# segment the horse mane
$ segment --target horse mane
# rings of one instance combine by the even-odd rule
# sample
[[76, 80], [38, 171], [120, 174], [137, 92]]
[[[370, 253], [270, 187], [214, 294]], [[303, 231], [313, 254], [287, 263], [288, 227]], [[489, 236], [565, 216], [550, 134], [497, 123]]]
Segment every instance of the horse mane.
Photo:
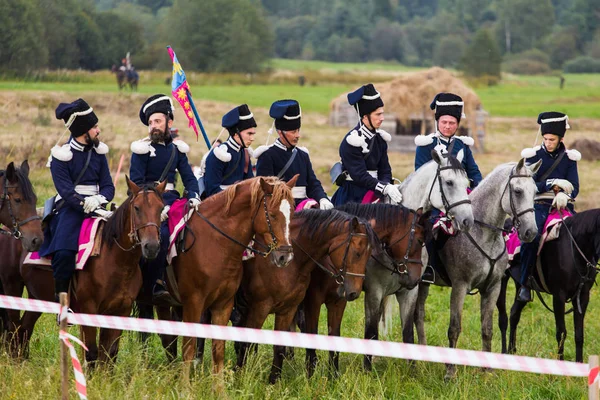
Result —
[[[123, 230], [126, 223], [126, 216], [129, 210], [133, 196], [130, 194], [125, 200], [107, 220], [102, 231], [102, 241], [108, 245], [110, 249], [114, 243], [114, 239], [120, 238], [123, 233]], [[141, 188], [145, 194], [152, 192], [158, 193], [153, 184], [146, 185]]]
[[[462, 173], [466, 175], [466, 172], [462, 164], [455, 156], [451, 155], [446, 155], [442, 157], [448, 160], [448, 168], [458, 173]], [[432, 159], [423, 165], [418, 169], [410, 173], [407, 177], [403, 182], [403, 185], [407, 183], [415, 177], [419, 169], [424, 168], [427, 164], [435, 163], [435, 160]]]
[[[295, 213], [294, 218], [304, 218], [299, 234], [301, 236], [307, 236], [318, 242], [327, 239], [325, 236], [327, 231], [330, 227], [341, 230], [347, 222], [351, 221], [354, 215], [335, 209], [327, 210], [307, 209]], [[364, 224], [369, 241], [374, 249], [379, 248], [379, 240], [369, 222], [359, 217], [359, 222]]]
[[337, 209], [346, 213], [357, 216], [366, 220], [375, 219], [378, 225], [380, 225], [386, 230], [397, 228], [397, 223], [400, 218], [405, 222], [410, 214], [410, 210], [407, 208], [402, 206], [389, 204], [379, 203], [367, 204], [349, 203], [337, 208]]
[[226, 202], [224, 210], [226, 215], [230, 213], [231, 206], [237, 194], [238, 188], [249, 185], [251, 194], [251, 208], [252, 210], [261, 205], [258, 203], [262, 201], [263, 193], [260, 183], [260, 179], [263, 179], [265, 182], [274, 186], [271, 200], [277, 204], [284, 200], [288, 200], [291, 206], [295, 205], [291, 190], [286, 184], [285, 182], [275, 177], [255, 177], [235, 184], [225, 190]]
[[[15, 171], [21, 192], [25, 201], [29, 201], [36, 200], [37, 198], [32, 184], [28, 177], [23, 173], [19, 167], [15, 167]], [[0, 177], [5, 175], [6, 170], [0, 170]]]
[[570, 230], [576, 240], [585, 236], [594, 235], [598, 233], [598, 228], [600, 225], [600, 208], [593, 209], [587, 210], [574, 214], [572, 217], [565, 219], [565, 224]]

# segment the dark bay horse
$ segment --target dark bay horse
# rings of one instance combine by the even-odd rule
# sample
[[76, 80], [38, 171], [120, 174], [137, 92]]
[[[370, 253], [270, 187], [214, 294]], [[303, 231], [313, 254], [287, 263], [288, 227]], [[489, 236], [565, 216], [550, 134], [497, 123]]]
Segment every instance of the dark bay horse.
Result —
[[[242, 181], [205, 200], [187, 223], [191, 234], [187, 235], [184, 245], [186, 250], [173, 259], [172, 263], [183, 308], [183, 322], [198, 323], [206, 310], [210, 311], [212, 324], [224, 326], [228, 323], [234, 303], [234, 297], [242, 278], [242, 255], [245, 248], [255, 234], [265, 238], [265, 244], [259, 247], [267, 250], [255, 250], [265, 256], [269, 255], [276, 266], [285, 267], [293, 257], [290, 239], [290, 223], [293, 201], [291, 190], [297, 180], [297, 176], [286, 183], [275, 178], [258, 177]], [[189, 379], [190, 365], [196, 354], [196, 338], [183, 337], [184, 380]], [[225, 342], [221, 340], [212, 340], [213, 371], [220, 374], [224, 365]], [[173, 287], [173, 282], [168, 282], [172, 292], [177, 292]], [[217, 381], [217, 389], [221, 388]]]
[[[392, 293], [405, 286], [411, 288], [416, 286], [421, 277], [421, 256], [424, 232], [421, 212], [411, 211], [401, 206], [386, 204], [347, 204], [338, 209], [367, 220], [372, 221], [373, 229], [378, 239], [378, 246], [373, 249], [373, 253], [368, 261], [363, 289], [366, 295], [365, 302], [365, 338], [378, 339], [377, 329], [385, 295]], [[347, 300], [339, 295], [339, 285], [319, 269], [315, 269], [312, 273], [311, 280], [303, 304], [305, 318], [303, 331], [307, 333], [317, 333], [321, 304], [326, 304], [328, 315], [328, 329], [329, 335], [339, 336], [341, 332], [341, 324]], [[317, 360], [315, 349], [307, 349], [306, 358], [309, 376], [313, 375]], [[339, 353], [330, 352], [330, 362], [335, 370], [339, 370]], [[371, 358], [365, 358], [365, 364], [370, 365]]]
[[[142, 279], [139, 261], [142, 256], [151, 259], [156, 257], [160, 247], [159, 238], [160, 215], [164, 206], [162, 194], [166, 185], [166, 180], [157, 186], [139, 187], [126, 177], [130, 195], [106, 222], [102, 234], [102, 248], [98, 256], [90, 257], [83, 270], [76, 271], [71, 287], [72, 308], [77, 312], [128, 317], [131, 313], [132, 305], [140, 290], [142, 283]], [[83, 340], [89, 350], [86, 354], [86, 359], [92, 367], [97, 360], [103, 361], [116, 360], [121, 330], [100, 328], [99, 349], [97, 342], [97, 327], [81, 326]], [[51, 271], [38, 269], [35, 265], [22, 264], [21, 274], [26, 283], [30, 297], [48, 301], [54, 301], [54, 289]], [[31, 337], [35, 323], [41, 313], [26, 313], [23, 319], [23, 328], [27, 339]]]
[[[43, 232], [41, 226], [41, 219], [37, 214], [36, 207], [37, 197], [29, 178], [29, 166], [26, 160], [17, 168], [12, 161], [5, 170], [0, 170], [0, 222], [6, 229], [0, 231], [0, 294], [21, 297], [24, 289], [24, 284], [19, 274], [19, 261], [23, 247], [29, 251], [38, 251], [43, 241]], [[20, 324], [20, 310], [8, 310], [0, 309], [0, 336], [5, 332], [15, 333], [17, 328]]]
[[[327, 275], [343, 285], [340, 288], [346, 300], [352, 301], [359, 297], [362, 287], [366, 265], [373, 247], [379, 247], [377, 239], [369, 223], [348, 214], [335, 210], [305, 210], [294, 214], [290, 226], [294, 255], [292, 262], [285, 268], [275, 269], [270, 261], [262, 257], [255, 257], [244, 262], [244, 271], [242, 283], [236, 295], [236, 309], [243, 315], [237, 326], [260, 329], [269, 314], [275, 313], [275, 330], [288, 331], [296, 313], [298, 306], [304, 298], [313, 269], [319, 268]], [[275, 383], [280, 377], [285, 348], [281, 346], [274, 346], [273, 364], [269, 379], [270, 383]], [[237, 366], [242, 367], [245, 363], [250, 343], [239, 343]], [[329, 257], [332, 265], [319, 263], [325, 256]]]
[[134, 70], [127, 71], [123, 69], [119, 68], [115, 65], [113, 65], [110, 71], [116, 74], [117, 82], [120, 90], [121, 90], [128, 85], [131, 91], [137, 91], [137, 88], [139, 80], [139, 74]]
[[[564, 343], [567, 335], [565, 323], [565, 306], [567, 302], [572, 301], [575, 336], [576, 362], [583, 362], [584, 327], [585, 314], [589, 302], [590, 292], [598, 272], [597, 263], [600, 256], [600, 209], [593, 209], [578, 213], [567, 219], [560, 228], [558, 239], [545, 243], [539, 256], [545, 285], [540, 284], [540, 277], [536, 268], [533, 268], [532, 274], [543, 291], [553, 296], [553, 308], [556, 326], [556, 338], [558, 345], [558, 358], [564, 360]], [[520, 258], [518, 254], [509, 265], [509, 269], [503, 279], [500, 295], [497, 304], [499, 312], [499, 323], [502, 336], [502, 352], [516, 353], [517, 329], [522, 310], [527, 303], [514, 300], [510, 316], [510, 341], [507, 350], [506, 337], [508, 321], [506, 309], [506, 293], [509, 277], [513, 278], [519, 290]]]

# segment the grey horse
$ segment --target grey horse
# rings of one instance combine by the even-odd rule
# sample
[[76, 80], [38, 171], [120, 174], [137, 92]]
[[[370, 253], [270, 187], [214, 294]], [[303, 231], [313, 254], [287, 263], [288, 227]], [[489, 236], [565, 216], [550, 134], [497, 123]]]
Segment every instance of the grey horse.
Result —
[[[478, 289], [481, 296], [480, 310], [482, 343], [482, 351], [491, 351], [491, 344], [493, 328], [493, 312], [501, 287], [501, 282], [508, 260], [505, 243], [502, 234], [504, 222], [507, 215], [511, 216], [521, 241], [530, 242], [538, 234], [533, 209], [536, 188], [533, 178], [542, 162], [528, 166], [522, 158], [518, 163], [503, 164], [495, 168], [470, 194], [475, 221], [475, 225], [468, 233], [462, 232], [449, 238], [440, 252], [440, 257], [444, 263], [450, 282], [445, 282], [436, 275], [435, 285], [451, 286], [450, 323], [448, 331], [449, 346], [455, 349], [461, 329], [462, 313], [465, 297], [472, 289]], [[420, 284], [415, 319], [420, 344], [426, 344], [424, 329], [424, 308], [429, 289], [429, 284]], [[456, 374], [456, 365], [447, 364], [445, 380], [453, 378]]]

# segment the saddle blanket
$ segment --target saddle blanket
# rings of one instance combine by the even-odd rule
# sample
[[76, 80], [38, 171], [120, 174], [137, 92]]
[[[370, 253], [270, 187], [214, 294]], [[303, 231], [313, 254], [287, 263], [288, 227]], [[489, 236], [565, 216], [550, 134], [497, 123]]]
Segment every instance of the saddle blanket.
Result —
[[368, 191], [367, 191], [362, 200], [361, 204], [369, 204], [378, 203], [380, 202], [380, 198], [376, 195], [374, 191], [370, 190]]
[[306, 198], [301, 202], [298, 205], [295, 209], [295, 212], [301, 211], [307, 209], [314, 209], [312, 208], [318, 209], [319, 207], [319, 203], [315, 200], [310, 198]]
[[[537, 254], [538, 255], [540, 254], [545, 243], [554, 240], [558, 238], [562, 221], [560, 215], [557, 210], [553, 209], [551, 213], [549, 214], [544, 226], [541, 236]], [[516, 255], [520, 253], [520, 242], [517, 231], [514, 228], [509, 234], [505, 236], [509, 261], [512, 261]], [[563, 210], [562, 212], [564, 220], [565, 219], [573, 215], [567, 210]]]
[[169, 246], [167, 254], [167, 262], [170, 263], [173, 258], [177, 256], [177, 248], [176, 243], [178, 236], [185, 226], [186, 222], [190, 219], [195, 209], [190, 209], [186, 212], [188, 200], [184, 198], [175, 201], [171, 206], [168, 212], [168, 223], [170, 236], [169, 237]]
[[[99, 223], [105, 219], [96, 217], [90, 217], [92, 218], [87, 218], [83, 221], [79, 237], [79, 244], [76, 262], [76, 270], [82, 270], [89, 257], [100, 255], [101, 241], [101, 223]], [[28, 252], [23, 263], [39, 265], [51, 266], [51, 257], [41, 257], [38, 252]]]

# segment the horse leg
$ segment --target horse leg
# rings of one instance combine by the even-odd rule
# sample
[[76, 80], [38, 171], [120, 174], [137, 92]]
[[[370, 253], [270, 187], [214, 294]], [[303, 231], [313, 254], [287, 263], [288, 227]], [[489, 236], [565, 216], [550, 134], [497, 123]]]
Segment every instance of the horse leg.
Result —
[[[285, 346], [276, 346], [273, 346], [274, 355], [272, 367], [269, 379], [269, 384], [275, 384], [281, 375], [283, 361], [285, 354]], [[290, 326], [294, 318], [296, 311], [296, 307], [292, 307], [283, 313], [276, 314], [274, 330], [281, 331], [289, 331]]]
[[[466, 285], [461, 282], [456, 282], [452, 288], [450, 310], [450, 323], [448, 331], [449, 347], [452, 348], [456, 348], [457, 342], [461, 331], [462, 315], [467, 289]], [[444, 378], [447, 381], [454, 378], [456, 375], [456, 365], [452, 364], [446, 364], [446, 374]]]
[[416, 315], [416, 306], [418, 298], [418, 293], [419, 291], [418, 286], [415, 288], [410, 290], [404, 289], [400, 289], [396, 294], [396, 299], [399, 305], [400, 315], [402, 326], [402, 337], [404, 343], [414, 344], [414, 327], [416, 323], [415, 319]]
[[[343, 298], [339, 298], [333, 302], [327, 303], [328, 317], [328, 336], [341, 336], [341, 325], [347, 301]], [[330, 350], [329, 355], [330, 366], [334, 375], [339, 374], [339, 352], [331, 351]], [[379, 320], [376, 320], [375, 325], [377, 326]]]
[[[168, 362], [170, 363], [174, 361], [177, 356], [177, 335], [160, 334], [159, 336], [163, 347], [165, 350]], [[173, 320], [171, 310], [171, 308], [167, 306], [157, 306], [156, 309], [158, 319], [166, 321]]]
[[556, 294], [553, 298], [553, 306], [555, 319], [556, 333], [556, 338], [558, 346], [558, 354], [559, 360], [564, 360], [564, 345], [567, 334], [565, 322], [565, 302]]
[[[206, 340], [205, 338], [197, 338], [197, 349], [196, 358], [201, 361], [203, 360]], [[200, 324], [210, 324], [211, 322], [211, 314], [209, 310], [207, 310], [201, 315], [200, 320]]]
[[507, 338], [506, 336], [508, 324], [508, 316], [506, 306], [506, 298], [508, 282], [510, 278], [506, 273], [502, 278], [499, 296], [496, 305], [499, 314], [498, 317], [498, 323], [501, 334], [502, 346], [501, 353], [506, 354], [507, 352]]
[[430, 284], [419, 284], [417, 289], [418, 295], [416, 302], [415, 309], [414, 320], [418, 338], [418, 343], [422, 345], [427, 345], [427, 342], [424, 325], [425, 315], [425, 305], [429, 292]]
[[[383, 309], [383, 294], [380, 288], [371, 288], [365, 292], [364, 308], [365, 310], [365, 321], [364, 338], [371, 340], [378, 340], [378, 327]], [[363, 366], [365, 370], [370, 371], [372, 370], [372, 355], [365, 355], [363, 358]]]
[[[211, 309], [211, 324], [215, 325], [226, 326], [229, 321], [233, 307], [234, 300], [233, 298], [220, 306]], [[224, 366], [225, 340], [218, 340], [212, 339], [213, 374], [221, 375]]]
[[[138, 318], [143, 319], [154, 319], [154, 309], [153, 305], [139, 302], [136, 301], [136, 305], [138, 312]], [[151, 334], [147, 332], [139, 332], [139, 337], [143, 344], [146, 346]]]
[[[575, 300], [572, 302], [574, 310], [573, 312], [575, 336], [576, 354], [576, 362], [583, 362], [584, 329], [584, 320], [587, 308], [589, 301], [589, 288], [584, 287], [581, 291], [578, 300]], [[578, 307], [578, 303], [581, 307], [581, 313], [579, 312]]]
[[[269, 313], [269, 308], [251, 306], [248, 310], [243, 310], [240, 314], [240, 318], [235, 326], [245, 327], [257, 329], [261, 329]], [[247, 342], [235, 342], [235, 349], [237, 357], [236, 369], [240, 369], [243, 368], [247, 361], [249, 351], [251, 346], [257, 350], [257, 346]]]
[[[121, 330], [113, 329], [100, 328], [99, 347], [99, 360], [101, 364], [115, 363], [117, 358], [118, 350], [119, 343], [122, 331]], [[121, 316], [127, 316], [122, 314], [121, 314]]]
[[[185, 384], [189, 384], [190, 370], [191, 365], [196, 353], [196, 337], [183, 337], [182, 346], [183, 368], [182, 379]], [[194, 323], [200, 320], [202, 312], [204, 306], [203, 301], [196, 296], [194, 296], [183, 305], [183, 322], [190, 322]]]
[[[304, 299], [304, 312], [305, 320], [304, 318], [305, 333], [318, 334], [318, 323], [322, 301], [322, 299], [315, 299], [319, 295], [315, 293], [311, 293], [309, 289]], [[310, 379], [314, 373], [317, 361], [317, 357], [316, 350], [307, 348], [306, 351], [306, 359], [307, 375]]]
[[23, 317], [21, 321], [20, 332], [17, 332], [20, 349], [24, 358], [28, 358], [29, 352], [29, 345], [34, 329], [37, 320], [41, 317], [42, 313], [36, 312], [26, 311], [23, 315]]
[[521, 285], [518, 283], [516, 283], [516, 288], [514, 300], [513, 304], [511, 308], [510, 319], [510, 328], [508, 350], [508, 354], [515, 354], [517, 350], [516, 351], [517, 333], [517, 329], [520, 319], [522, 311], [527, 303], [523, 302], [517, 300], [519, 290]]
[[[1, 322], [6, 333], [6, 340], [9, 346], [9, 352], [12, 357], [16, 358], [20, 356], [26, 358], [23, 340], [23, 330], [20, 310], [2, 309], [3, 313], [2, 320], [6, 322]], [[2, 294], [9, 296], [22, 297], [25, 285], [18, 278], [16, 282], [8, 282], [4, 284]]]
[[88, 350], [85, 354], [85, 358], [89, 368], [92, 370], [95, 369], [98, 359], [99, 353], [98, 355], [97, 334], [97, 328], [88, 326], [81, 326], [81, 332], [82, 340], [85, 344]]
[[488, 352], [492, 352], [493, 322], [493, 316], [494, 308], [498, 300], [500, 289], [501, 291], [501, 283], [499, 282], [495, 285], [486, 289], [488, 290], [481, 291], [480, 306], [481, 335], [482, 339], [482, 350]]

